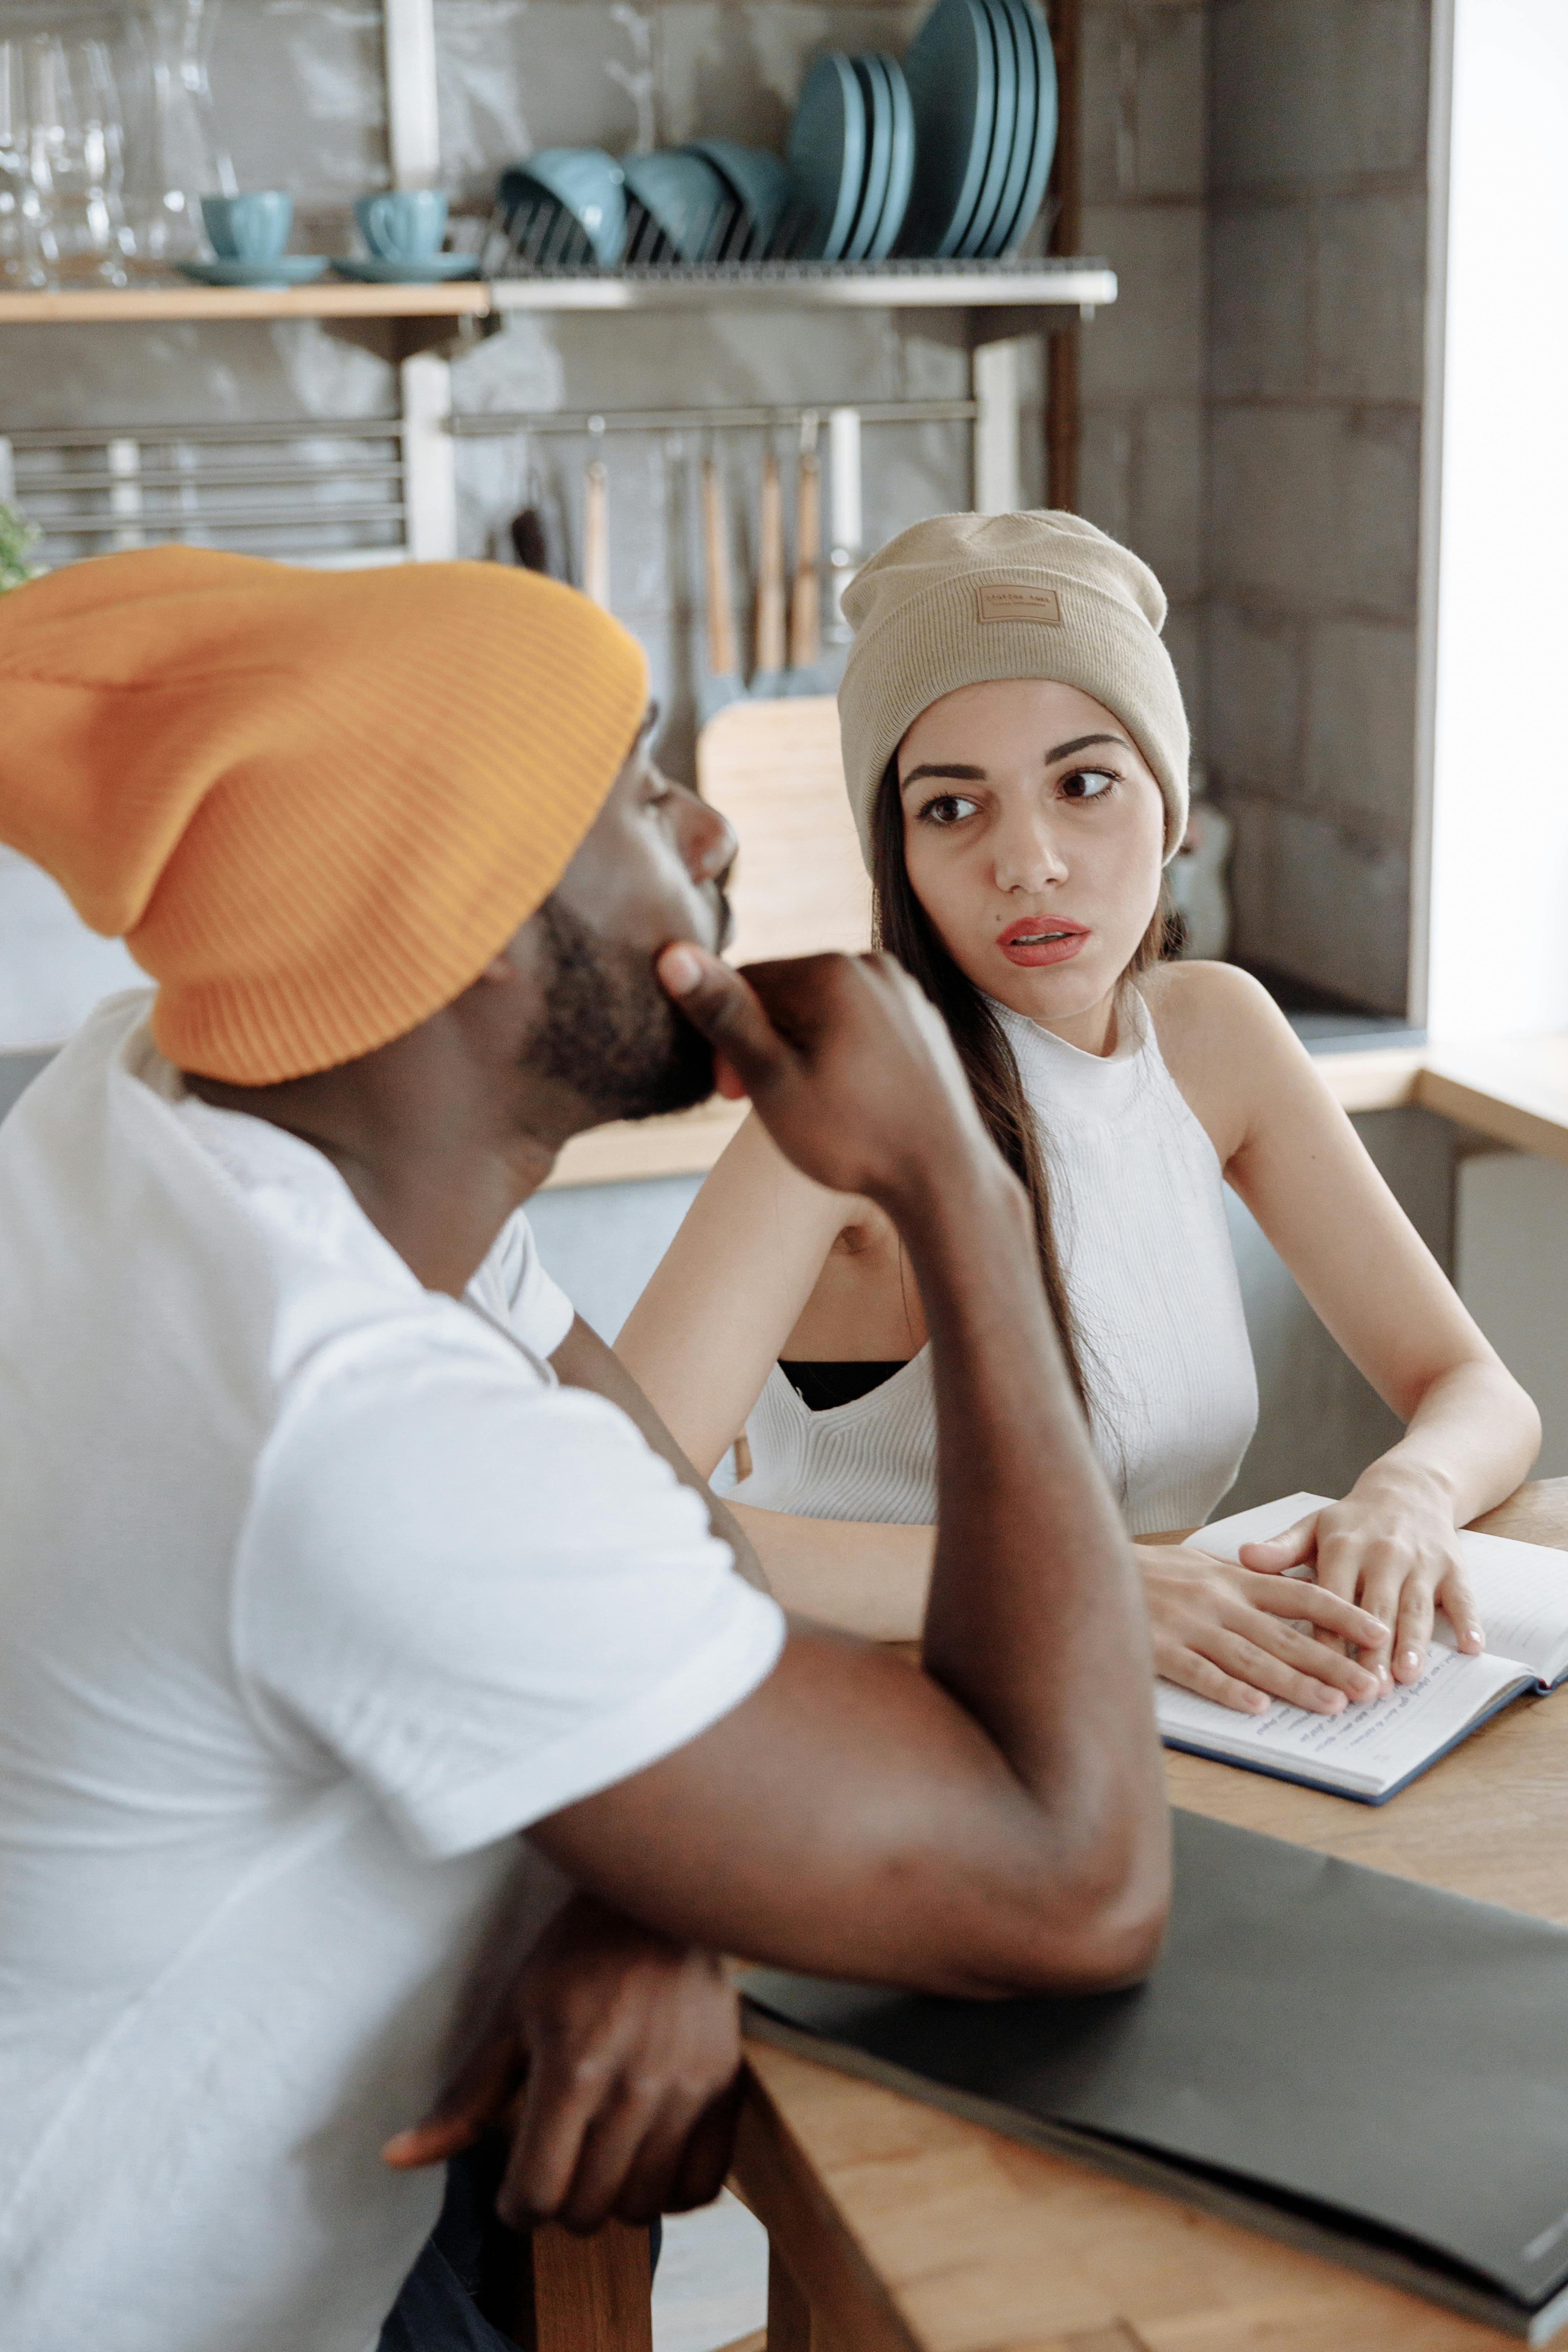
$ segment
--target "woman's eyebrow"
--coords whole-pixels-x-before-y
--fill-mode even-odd
[[[980,767],[955,763],[922,763],[910,770],[900,780],[901,787],[907,787],[921,778],[932,777],[966,782],[980,782],[984,780],[986,771]]]
[[[1050,765],[1097,744],[1116,744],[1131,751],[1131,747],[1125,740],[1114,734],[1101,732],[1084,735],[1067,741],[1054,748],[1045,755],[1045,764]]]

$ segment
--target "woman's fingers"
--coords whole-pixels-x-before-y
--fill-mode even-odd
[[[1408,1684],[1419,1680],[1426,1671],[1434,1615],[1433,1591],[1428,1580],[1413,1576],[1405,1580],[1399,1598],[1394,1636],[1393,1674],[1396,1681]]]
[[[1319,1512],[1314,1511],[1274,1538],[1241,1545],[1237,1555],[1242,1565],[1254,1573],[1280,1574],[1290,1568],[1310,1563],[1315,1557]]]
[[[1210,1659],[1180,1643],[1156,1643],[1154,1655],[1157,1672],[1164,1679],[1201,1697],[1214,1701],[1239,1713],[1256,1716],[1264,1712],[1269,1702],[1268,1695],[1251,1684],[1230,1675]]]
[[[1298,1580],[1273,1580],[1246,1588],[1246,1603],[1260,1612],[1291,1620],[1306,1620],[1321,1630],[1362,1647],[1374,1646],[1386,1638],[1385,1629],[1374,1614],[1340,1594]]]
[[[1448,1618],[1460,1649],[1468,1654],[1478,1654],[1485,1649],[1485,1632],[1462,1567],[1455,1563],[1436,1588],[1436,1599]]]

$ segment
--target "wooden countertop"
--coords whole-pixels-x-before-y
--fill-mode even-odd
[[[1416,1104],[1501,1144],[1568,1162],[1568,1034],[1453,1046],[1397,1046],[1321,1052],[1312,1058],[1342,1106],[1352,1114]],[[571,1185],[707,1172],[740,1124],[748,1106],[715,1101],[677,1118],[609,1126],[575,1139],[561,1155],[551,1185]]]
[[[1249,2230],[754,2040],[747,2044],[750,2091],[737,2153],[738,2185],[770,2231],[778,2262],[771,2352],[1498,2352],[1517,2339]],[[1423,1883],[1568,1925],[1568,1870],[1561,1831],[1568,1801],[1568,1694],[1513,1705],[1384,1808],[1373,1809],[1192,1757],[1166,1754],[1172,1799],[1195,1811]],[[1568,1545],[1568,1479],[1527,1486],[1480,1524],[1521,1539]]]

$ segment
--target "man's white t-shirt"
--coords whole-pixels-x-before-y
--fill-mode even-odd
[[[507,1225],[463,1303],[426,1291],[367,1220],[326,1158],[275,1127],[190,1098],[151,1042],[144,991],[102,1006],[0,1129],[0,2334],[12,2352],[367,2352],[438,2210],[439,2174],[395,2175],[377,2151],[433,2095],[465,1965],[502,1895],[547,1918],[562,1885],[515,1832],[689,1741],[763,1679],[782,1645],[780,1612],[737,1577],[700,1503],[606,1401],[557,1386],[545,1361],[572,1320],[519,1215]]]

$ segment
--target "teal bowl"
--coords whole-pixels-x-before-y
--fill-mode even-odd
[[[729,257],[761,258],[769,252],[790,205],[791,173],[780,155],[723,139],[704,139],[690,142],[678,152],[700,157],[715,169],[733,194],[743,215],[728,242]]]
[[[634,206],[629,225],[628,258],[637,261],[676,260],[687,263],[710,262],[722,255],[742,212],[739,203],[721,173],[702,155],[689,152],[665,152],[627,156],[622,167],[626,193]]]
[[[547,149],[508,169],[499,184],[498,200],[519,256],[544,266],[616,268],[624,257],[626,234],[626,204],[621,167],[605,152],[587,147]]]

